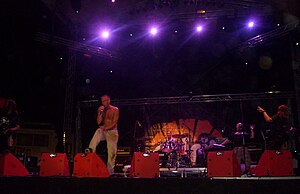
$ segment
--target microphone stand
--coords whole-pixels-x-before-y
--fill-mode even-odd
[[[242,139],[243,153],[243,157],[245,168],[245,172],[246,170],[246,155],[245,151],[246,149],[245,134],[244,120],[243,109],[242,101],[240,99],[240,109],[241,113],[242,129]]]
[[[137,125],[138,125],[137,121],[135,121],[134,129],[133,136],[133,142],[134,140],[133,146],[133,150],[135,150],[139,152],[141,152],[142,151],[141,146],[142,145],[137,145],[136,136]]]
[[[267,150],[267,142],[265,141],[267,141],[263,131],[261,130],[260,130],[262,138],[263,138],[264,144],[264,150]]]

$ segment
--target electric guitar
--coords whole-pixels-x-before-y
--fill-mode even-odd
[[[0,120],[0,133],[2,134],[6,134],[6,133],[9,129],[10,121],[7,117],[1,117]]]

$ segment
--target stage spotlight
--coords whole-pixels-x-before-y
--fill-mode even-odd
[[[201,32],[203,29],[203,27],[201,26],[197,26],[196,28],[197,32]]]
[[[107,31],[103,31],[101,35],[103,37],[101,38],[107,39],[109,36],[109,32]]]
[[[112,3],[115,3],[115,0],[112,0]]]
[[[254,27],[254,22],[252,21],[251,20],[248,24],[249,29],[250,28]]]
[[[150,32],[152,35],[156,35],[158,32],[157,28],[153,27],[152,27],[150,31]]]

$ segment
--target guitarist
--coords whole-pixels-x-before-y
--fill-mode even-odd
[[[286,105],[279,105],[277,109],[277,113],[273,116],[269,116],[268,114],[262,107],[258,106],[257,109],[258,112],[262,113],[264,118],[267,123],[271,123],[271,132],[270,136],[268,140],[268,149],[271,150],[280,150],[282,146],[287,139],[287,133],[290,127],[289,121],[288,110],[288,106]]]
[[[14,140],[16,135],[16,131],[20,128],[19,122],[19,118],[17,108],[16,102],[14,100],[8,99],[9,100],[5,100],[3,104],[0,108],[0,152],[3,152],[12,151],[13,146],[14,144]]]

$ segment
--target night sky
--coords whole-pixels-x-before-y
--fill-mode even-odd
[[[191,5],[176,7],[180,1],[152,1],[157,3],[155,8],[150,9],[154,5],[145,0],[135,4],[133,0],[116,4],[112,6],[110,1],[102,1],[90,5],[92,1],[81,1],[82,12],[74,13],[79,1],[61,1],[53,11],[44,2],[36,0],[22,1],[3,0],[0,10],[2,27],[1,34],[0,62],[1,66],[0,77],[0,96],[16,99],[23,121],[49,122],[61,125],[63,116],[68,58],[68,49],[64,46],[54,46],[36,41],[36,33],[41,32],[90,45],[102,47],[117,54],[118,58],[115,60],[82,52],[77,52],[76,77],[74,92],[74,101],[97,99],[106,92],[114,99],[124,99],[144,97],[155,97],[176,96],[208,94],[265,92],[271,90],[291,91],[294,89],[293,74],[291,66],[291,46],[299,40],[299,28],[291,34],[265,41],[260,45],[251,48],[241,49],[241,44],[249,39],[285,25],[287,18],[299,16],[296,1],[290,1],[291,7],[278,9],[275,1],[272,14],[263,15],[259,17],[257,26],[250,30],[245,27],[245,23],[249,18],[240,16],[203,18],[196,17],[182,18],[180,14],[191,10]],[[111,39],[104,41],[97,37],[101,24],[110,22],[113,33]],[[161,27],[157,37],[151,37],[146,34],[150,18],[154,21],[154,14]],[[193,29],[197,21],[201,21],[205,27],[202,33],[197,34]],[[92,15],[96,10],[86,10],[98,4],[103,10],[97,17]],[[202,8],[223,10],[222,5],[202,5]]]

